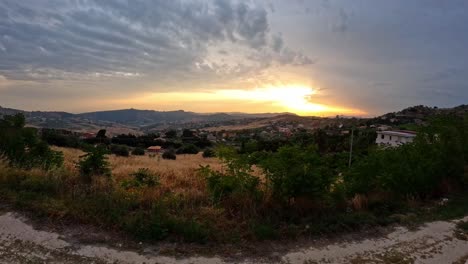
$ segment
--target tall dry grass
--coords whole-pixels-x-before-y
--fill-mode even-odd
[[[123,181],[131,178],[130,174],[135,172],[140,168],[147,168],[159,176],[160,184],[157,188],[148,188],[138,194],[141,201],[149,203],[162,197],[169,195],[177,198],[181,202],[177,206],[188,207],[194,209],[202,205],[206,205],[210,204],[205,180],[200,176],[196,172],[200,165],[204,166],[208,165],[214,169],[219,170],[223,170],[221,162],[216,158],[203,158],[201,153],[194,155],[177,155],[177,160],[165,160],[160,157],[138,156],[121,157],[114,155],[108,155],[108,159],[112,172],[112,178],[116,186],[120,186]],[[75,165],[85,153],[78,149],[58,147],[53,147],[54,150],[62,151],[64,156],[64,167],[76,174],[77,172]]]

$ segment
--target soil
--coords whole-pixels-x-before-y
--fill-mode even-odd
[[[325,263],[452,263],[462,264],[468,263],[468,241],[457,236],[456,222],[468,220],[468,216],[463,219],[451,221],[440,221],[428,223],[415,230],[409,230],[405,227],[377,228],[364,232],[343,235],[338,237],[314,239],[283,243],[277,242],[259,242],[241,247],[218,245],[215,250],[210,250],[216,245],[201,245],[170,243],[145,244],[116,233],[102,231],[97,227],[82,225],[59,225],[43,220],[39,221],[22,213],[15,212],[3,206],[0,210],[0,263],[194,263],[298,263],[302,264]]]

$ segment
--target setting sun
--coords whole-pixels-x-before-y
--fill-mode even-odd
[[[285,110],[301,114],[309,114],[313,113],[326,112],[330,110],[330,108],[326,106],[310,102],[311,96],[317,93],[312,88],[304,86],[297,86],[293,86],[273,87],[259,88],[252,90],[224,90],[220,91],[220,95],[224,95],[229,97],[238,99],[260,101],[269,102],[278,106],[285,108]]]

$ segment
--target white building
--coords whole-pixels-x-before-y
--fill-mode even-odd
[[[378,145],[382,145],[397,146],[407,143],[412,142],[416,136],[416,133],[411,131],[377,131],[377,135],[376,142]]]

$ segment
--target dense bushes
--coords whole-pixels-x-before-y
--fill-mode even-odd
[[[256,199],[260,193],[258,187],[260,182],[258,177],[253,176],[251,166],[242,156],[238,155],[234,149],[225,147],[218,148],[217,156],[222,160],[225,166],[225,172],[220,172],[212,169],[208,166],[200,166],[199,172],[206,178],[208,189],[214,201],[217,202],[221,201],[226,198],[245,197]]]
[[[63,156],[61,152],[51,150],[47,144],[38,138],[36,129],[24,127],[25,125],[25,118],[21,113],[14,116],[4,116],[0,121],[0,157],[2,156],[6,158],[11,165],[14,166],[29,169],[35,167],[39,167],[47,170],[61,166],[63,162]]]
[[[109,150],[110,148],[110,152],[118,156],[128,157],[129,155],[129,150],[127,146],[123,145],[118,145],[112,144],[114,145],[110,145]]]
[[[179,148],[176,153],[179,154],[197,154],[199,151],[198,147],[192,144],[186,144]]]
[[[126,189],[132,188],[147,187],[153,187],[159,185],[159,176],[149,170],[150,169],[144,168],[140,168],[129,176],[133,177],[129,180],[124,180],[126,181],[122,182],[122,186]]]
[[[50,129],[42,128],[41,131],[41,139],[48,143],[48,144],[62,147],[79,148],[81,147],[82,143],[79,138],[79,137],[75,135],[69,131],[62,130]]]
[[[205,158],[215,157],[216,155],[215,151],[213,149],[209,148],[208,148],[204,150],[202,156]]]
[[[138,148],[134,148],[132,151],[132,155],[141,156],[145,155],[145,150],[142,148],[136,147]]]
[[[350,193],[357,193],[366,194],[378,191],[388,192],[394,195],[405,197],[411,196],[423,198],[443,194],[448,192],[447,188],[454,187],[463,180],[465,159],[464,148],[466,142],[464,138],[465,130],[458,119],[445,117],[433,120],[430,126],[421,129],[416,139],[413,143],[400,146],[396,148],[377,149],[356,163],[345,179]]]
[[[80,161],[76,165],[82,179],[86,183],[91,183],[93,176],[101,176],[99,175],[109,176],[111,175],[111,171],[106,157],[107,151],[104,147],[98,146],[97,147],[90,149],[88,153],[80,157]]]
[[[268,155],[265,159],[260,162],[260,167],[264,170],[267,180],[268,187],[272,189],[272,195],[276,198],[287,202],[292,198],[296,198],[303,197],[311,199],[321,199],[329,194],[331,185],[335,182],[337,177],[332,172],[326,165],[324,160],[318,153],[315,148],[311,147],[305,149],[295,146],[287,146],[279,148],[278,152]]]
[[[176,160],[176,152],[172,149],[168,149],[163,152],[162,157],[163,159]]]

